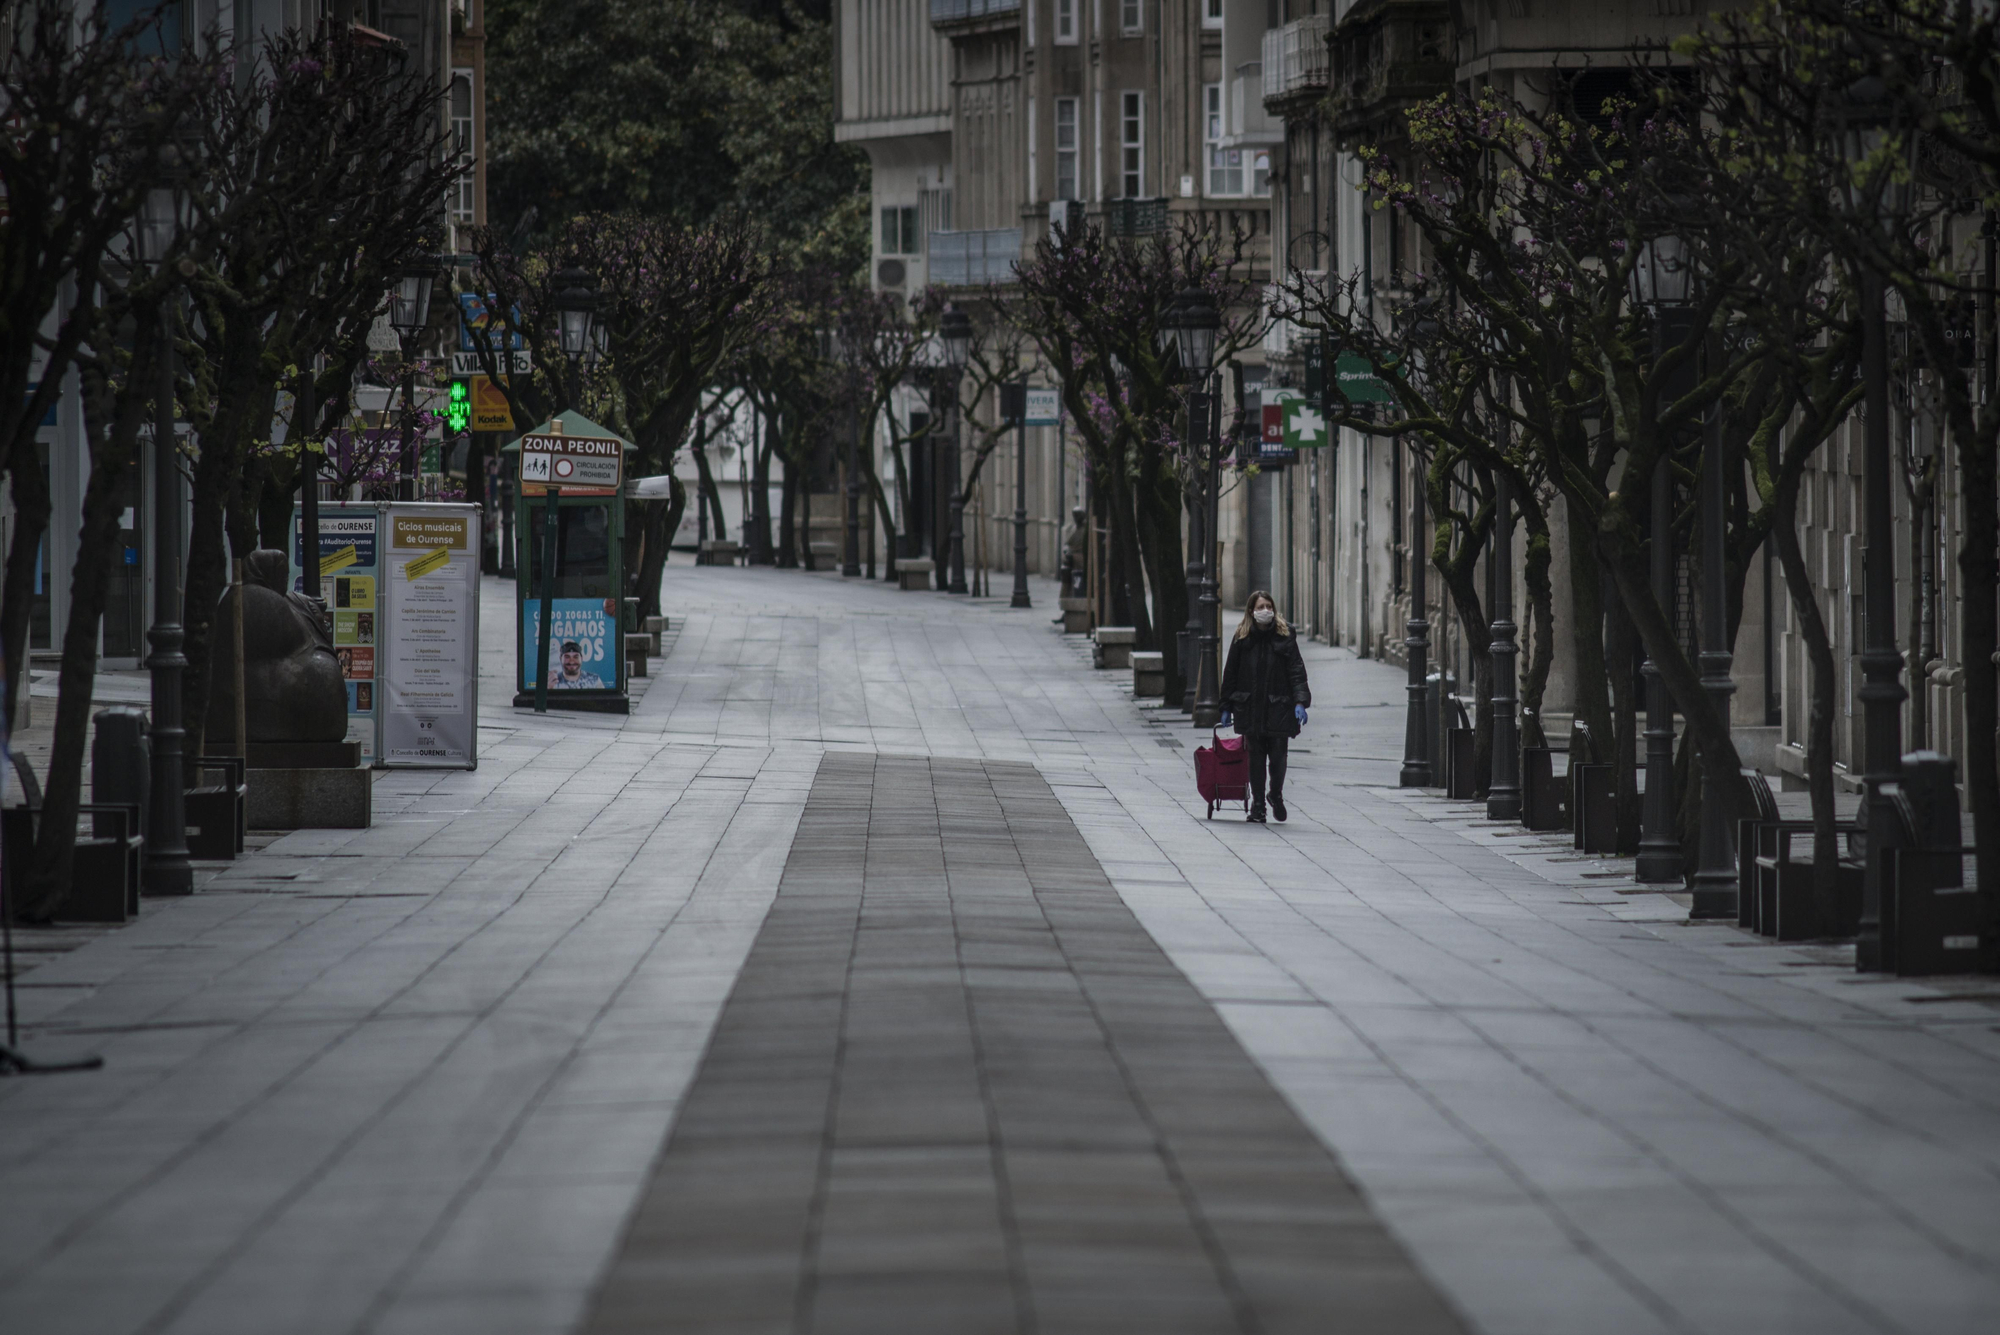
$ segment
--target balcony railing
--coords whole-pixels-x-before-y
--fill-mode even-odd
[[[961,22],[1018,13],[1021,7],[1021,0],[930,0],[930,20],[934,25]]]
[[[946,286],[976,286],[1014,281],[1014,267],[1021,255],[1022,228],[960,231],[933,231],[928,234],[928,275],[930,283]]]
[[[1110,200],[1102,206],[1106,234],[1115,237],[1134,237],[1163,234],[1167,230],[1168,218],[1167,199],[1162,197]]]
[[[1295,20],[1279,28],[1267,30],[1263,37],[1262,64],[1263,95],[1267,99],[1276,99],[1305,91],[1322,89],[1327,86],[1329,66],[1327,40],[1329,15],[1319,14]]]

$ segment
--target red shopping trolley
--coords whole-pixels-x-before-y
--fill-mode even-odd
[[[1224,738],[1212,731],[1212,747],[1197,747],[1194,757],[1198,794],[1206,801],[1210,820],[1218,803],[1242,802],[1247,814],[1249,794],[1249,765],[1245,739],[1239,736]]]

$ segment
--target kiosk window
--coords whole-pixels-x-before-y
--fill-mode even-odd
[[[555,597],[560,598],[607,598],[615,594],[609,564],[611,515],[606,504],[575,505],[559,509]],[[535,598],[541,593],[541,570],[546,510],[541,504],[529,510],[528,566],[531,582],[523,593]]]

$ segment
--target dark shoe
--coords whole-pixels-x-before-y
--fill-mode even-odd
[[[1261,803],[1252,806],[1246,817],[1246,822],[1261,823],[1266,823],[1266,809]]]
[[[1274,792],[1270,795],[1269,802],[1271,813],[1279,823],[1286,822],[1288,812],[1282,798],[1278,793]]]

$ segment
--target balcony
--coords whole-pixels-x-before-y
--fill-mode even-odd
[[[1014,279],[1014,266],[1021,257],[1022,228],[999,229],[958,231],[932,231],[928,233],[928,277],[932,284],[951,287],[983,286],[990,283],[1011,283]]]
[[[972,23],[993,18],[1018,18],[1022,0],[930,0],[930,21],[935,26],[950,26]]]
[[[1322,92],[1328,85],[1329,57],[1327,45],[1329,16],[1322,14],[1299,19],[1264,33],[1262,53],[1262,91],[1267,108],[1277,113],[1279,104]]]

